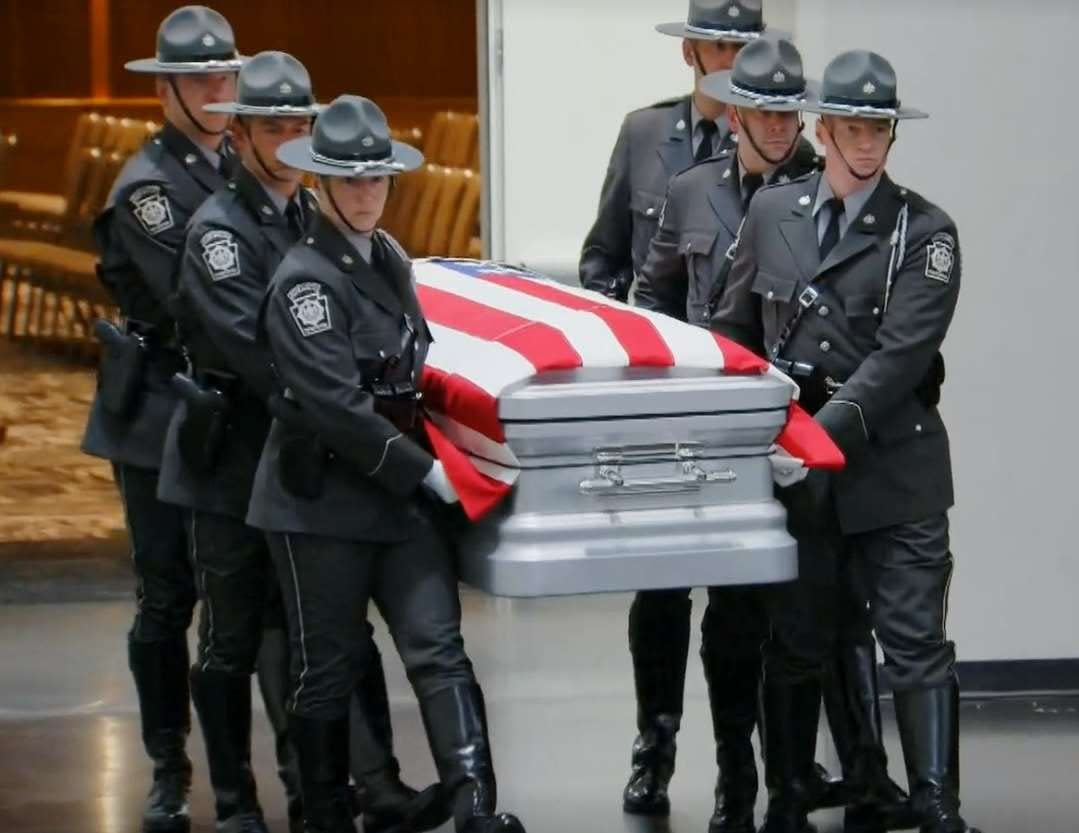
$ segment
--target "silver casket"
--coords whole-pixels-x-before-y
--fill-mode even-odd
[[[508,444],[520,462],[520,475],[512,493],[495,511],[470,527],[458,547],[459,566],[464,581],[494,595],[525,597],[668,588],[782,582],[797,577],[796,544],[787,532],[785,511],[773,495],[772,469],[767,457],[786,419],[792,390],[782,382],[767,376],[727,376],[714,372],[671,369],[594,369],[545,373],[500,397],[499,408]]]
[[[494,596],[529,597],[790,581],[797,576],[796,544],[787,531],[785,510],[774,497],[770,453],[787,420],[794,389],[788,380],[769,375],[726,375],[708,358],[717,346],[711,334],[654,313],[640,312],[576,288],[565,287],[515,268],[474,261],[432,260],[415,262],[419,296],[435,336],[425,380],[430,404],[438,405],[438,393],[427,383],[432,371],[446,378],[472,377],[457,393],[466,400],[485,383],[484,413],[497,412],[503,443],[482,443],[473,461],[493,462],[482,448],[495,446],[509,458],[515,480],[512,490],[494,509],[465,528],[455,540],[460,574],[465,581]],[[643,318],[670,343],[703,345],[669,367],[635,365],[597,345],[607,334],[595,321],[607,315]],[[527,335],[532,327],[565,334],[582,359],[574,369],[557,368]],[[501,376],[490,368],[508,355],[508,365],[519,365],[517,350],[533,351],[523,373]]]

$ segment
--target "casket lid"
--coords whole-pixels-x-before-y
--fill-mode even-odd
[[[729,412],[752,412],[787,409],[793,392],[789,385],[774,377],[727,375],[715,370],[686,368],[589,368],[542,373],[504,392],[499,401],[499,416],[503,422],[634,418]]]

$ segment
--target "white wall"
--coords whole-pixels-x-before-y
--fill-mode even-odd
[[[1075,143],[1079,133],[1073,47],[1079,40],[1079,10],[1073,0],[946,0],[766,0],[772,25],[794,30],[811,74],[818,77],[829,57],[847,48],[866,47],[880,51],[896,63],[902,99],[933,114],[932,121],[903,124],[890,168],[893,176],[943,206],[959,223],[965,273],[959,313],[945,348],[949,369],[943,407],[952,435],[959,504],[952,514],[957,568],[952,594],[950,633],[965,660],[1079,657],[1079,556],[1075,543],[1079,512],[1077,454],[1066,440],[1075,421],[1078,343],[1074,321],[1079,304],[1079,197]],[[689,90],[690,72],[681,62],[678,41],[654,33],[655,21],[685,17],[686,0],[480,0],[501,6],[504,30],[503,113],[494,115],[503,128],[503,164],[494,173],[494,207],[504,225],[504,240],[494,242],[496,256],[571,271],[596,209],[598,193],[621,118],[630,109]]]

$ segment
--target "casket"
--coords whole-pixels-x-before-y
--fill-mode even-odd
[[[785,512],[775,497],[770,456],[782,434],[790,435],[793,385],[755,357],[701,329],[507,267],[456,261],[417,261],[417,291],[434,336],[423,386],[433,422],[433,441],[468,509],[471,472],[491,493],[455,544],[463,580],[494,595],[524,597],[790,581],[797,576],[796,544],[787,531]]]

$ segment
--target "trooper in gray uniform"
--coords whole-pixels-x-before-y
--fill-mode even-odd
[[[947,516],[953,497],[948,437],[937,407],[944,372],[939,352],[957,303],[961,267],[956,225],[938,206],[892,182],[884,171],[898,121],[925,116],[900,104],[894,70],[884,57],[855,50],[836,57],[826,69],[820,97],[805,108],[820,115],[816,134],[826,149],[826,171],[760,191],[749,210],[726,289],[713,318],[714,328],[764,355],[802,381],[802,400],[847,456],[841,473],[808,472],[791,462],[783,495],[799,545],[800,578],[770,593],[771,635],[766,647],[764,699],[769,793],[767,833],[810,830],[805,817],[804,784],[813,756],[821,673],[838,643],[866,647],[860,662],[873,668],[870,631],[876,631],[892,688],[916,823],[923,833],[969,833],[959,811],[958,696],[954,646],[945,635],[947,596],[952,569]],[[881,731],[877,697],[865,698],[858,710],[870,736]],[[881,756],[864,756],[866,767],[885,767]]]
[[[644,270],[663,312],[708,327],[711,307],[722,294],[731,263],[730,254],[751,198],[762,185],[784,183],[817,170],[822,161],[804,138],[800,109],[820,84],[805,80],[801,56],[795,46],[785,39],[763,39],[748,45],[740,54],[732,71],[709,74],[699,84],[710,97],[730,106],[729,121],[740,138],[735,150],[725,151],[675,176]],[[752,831],[757,779],[751,736],[757,721],[762,645],[767,635],[767,617],[757,588],[709,588],[709,602],[702,621],[702,661],[708,686],[720,773],[711,833]],[[878,737],[859,738],[857,721],[852,719],[849,699],[876,692],[872,678],[852,676],[846,665],[838,662],[825,679],[824,699],[830,727],[843,766],[844,784],[814,779],[813,807],[854,804],[847,812],[845,833],[871,833],[910,816],[905,793],[881,772],[872,792],[862,783],[869,774],[859,762],[863,754],[883,754]]]
[[[288,654],[284,612],[264,533],[244,524],[255,472],[271,420],[266,403],[274,389],[268,352],[255,336],[258,313],[270,276],[319,210],[315,196],[301,186],[302,173],[279,163],[274,153],[281,143],[307,134],[318,109],[307,70],[292,55],[264,51],[250,60],[239,73],[237,102],[206,105],[207,111],[233,115],[232,138],[240,162],[229,184],[208,199],[190,220],[180,263],[174,307],[189,368],[173,380],[182,395],[167,434],[159,487],[161,499],[190,509],[189,542],[201,607],[198,659],[191,671],[192,698],[202,726],[216,800],[219,831],[265,830],[250,762],[251,700],[250,676],[257,666],[262,693],[275,734],[279,768],[288,796],[290,825],[296,833],[302,829],[302,800],[295,755],[287,731]],[[416,814],[417,793],[402,784],[393,754],[387,695],[380,657],[373,646],[371,669],[353,701],[353,760],[365,803],[365,829],[377,832]],[[428,830],[445,820],[444,815],[424,820]],[[431,788],[422,800],[433,806],[438,795]]]
[[[171,13],[158,28],[156,57],[127,64],[127,70],[157,75],[156,88],[164,110],[165,128],[129,160],[118,177],[93,230],[100,255],[99,277],[123,314],[122,330],[101,321],[94,328],[104,343],[99,381],[82,445],[83,451],[112,461],[129,532],[136,580],[136,616],[128,638],[129,662],[137,687],[144,745],[154,765],[154,781],[144,819],[144,830],[154,833],[189,830],[187,800],[191,771],[185,748],[190,723],[187,634],[195,601],[195,588],[187,554],[184,511],[157,499],[158,475],[166,430],[177,400],[168,379],[183,366],[168,305],[178,253],[187,221],[211,192],[224,185],[229,171],[227,148],[223,143],[229,117],[202,114],[202,105],[234,98],[236,74],[242,65],[229,24],[220,14],[202,6],[188,6]]]
[[[268,532],[271,552],[284,591],[293,655],[292,735],[298,747],[307,833],[353,833],[344,796],[347,780],[349,699],[357,676],[370,661],[365,610],[373,598],[387,622],[420,705],[447,806],[452,807],[458,833],[524,833],[516,817],[496,813],[495,783],[483,698],[461,638],[457,580],[450,556],[432,520],[432,501],[457,502],[457,496],[440,462],[427,449],[417,391],[431,338],[415,292],[410,261],[394,239],[377,228],[393,176],[420,166],[424,157],[414,148],[391,140],[384,114],[371,100],[343,95],[318,115],[312,136],[283,144],[277,155],[286,164],[318,175],[321,211],[304,240],[289,251],[270,283],[260,320],[282,390],[273,407],[275,418],[257,471],[248,522]]]
[[[656,231],[670,178],[696,161],[707,159],[733,143],[724,106],[696,90],[691,94],[628,113],[621,127],[600,196],[597,217],[584,242],[578,271],[582,286],[625,302],[633,289],[635,304],[652,309],[657,301],[641,275],[651,239]],[[690,634],[690,599],[685,591],[640,592],[631,607],[628,628],[636,691],[638,736],[633,744],[631,776],[622,796],[626,813],[664,816],[671,811],[667,789],[674,770],[676,734],[681,720]],[[686,20],[656,25],[661,34],[681,38],[683,58],[698,80],[706,74],[730,68],[742,46],[761,37],[765,30],[761,0],[690,0]]]

